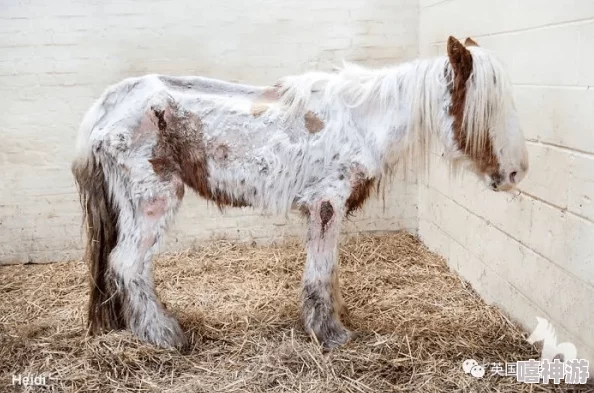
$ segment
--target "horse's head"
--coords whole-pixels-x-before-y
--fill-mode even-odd
[[[454,163],[464,162],[487,183],[490,188],[496,191],[507,191],[513,189],[525,176],[528,170],[528,156],[524,136],[521,130],[513,99],[510,79],[500,62],[488,51],[480,47],[470,38],[463,44],[454,37],[450,37],[447,44],[448,61],[445,72],[449,95],[451,100],[448,109],[449,120],[447,124],[451,124],[451,132],[447,132],[447,153]]]

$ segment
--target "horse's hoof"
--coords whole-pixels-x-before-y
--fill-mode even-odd
[[[160,341],[156,343],[159,347],[166,348],[182,350],[188,346],[188,342],[181,328],[179,332],[172,332],[168,334],[163,335]]]
[[[339,320],[333,318],[323,321],[319,321],[309,326],[306,325],[306,331],[321,345],[324,350],[330,350],[341,346],[348,342],[354,335],[349,330],[345,328]]]
[[[177,349],[183,349],[188,345],[186,337],[177,320],[171,317],[164,318],[157,323],[153,322],[153,324],[145,327],[139,332],[134,332],[140,338],[145,341],[162,348]]]
[[[350,331],[343,327],[331,332],[327,332],[326,337],[318,337],[319,342],[324,350],[331,350],[335,348],[339,347],[347,343],[354,335]]]

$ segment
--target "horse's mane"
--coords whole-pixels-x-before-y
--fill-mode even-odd
[[[407,127],[402,144],[407,149],[400,152],[398,161],[410,162],[425,168],[429,158],[429,143],[431,135],[437,135],[442,121],[446,90],[453,82],[454,74],[446,56],[433,59],[416,61],[379,69],[370,69],[349,63],[345,63],[333,73],[321,72],[312,72],[284,78],[278,84],[281,94],[281,102],[288,107],[290,114],[301,114],[314,98],[325,101],[321,108],[336,108],[337,102],[342,102],[343,112],[366,105],[382,114],[382,123],[387,127],[393,127],[403,115],[403,109],[408,115]],[[500,62],[488,50],[472,46],[473,71],[467,83],[463,123],[467,133],[467,153],[481,154],[484,150],[489,137],[495,139],[498,132],[503,132],[503,124],[507,111],[514,104],[511,100],[511,83]]]
[[[509,113],[514,107],[511,81],[501,62],[489,51],[478,47],[469,47],[473,60],[473,71],[467,83],[467,91],[464,112],[464,126],[467,132],[468,148],[472,153],[477,154],[484,150],[489,136],[497,147],[503,144],[494,142],[505,132],[505,122]]]

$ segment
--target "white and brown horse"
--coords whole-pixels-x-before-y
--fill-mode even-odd
[[[127,79],[107,89],[85,116],[80,131],[73,171],[78,185],[87,225],[87,254],[91,277],[91,293],[88,320],[91,333],[127,328],[145,341],[167,347],[184,345],[185,339],[179,324],[163,307],[155,293],[150,259],[179,207],[187,187],[220,206],[250,206],[274,213],[283,213],[296,206],[304,212],[308,221],[307,254],[302,293],[302,316],[306,331],[314,335],[325,348],[345,343],[350,335],[339,319],[344,306],[338,280],[337,247],[342,218],[362,205],[376,183],[400,162],[425,165],[429,155],[429,140],[434,139],[442,144],[447,158],[454,164],[466,163],[494,190],[510,190],[525,176],[528,166],[525,143],[512,98],[511,83],[500,62],[489,52],[468,39],[464,45],[450,36],[447,47],[448,56],[402,64],[395,67],[374,70],[348,65],[334,73],[310,73],[285,78],[269,88],[236,84],[200,77],[175,77],[155,75]]]

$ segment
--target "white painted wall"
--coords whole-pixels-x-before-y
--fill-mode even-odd
[[[283,75],[314,69],[329,69],[344,59],[374,66],[389,64],[418,57],[418,0],[291,0],[281,1],[263,0],[241,1],[124,0],[120,1],[98,0],[5,0],[0,2],[0,203],[0,263],[50,261],[80,257],[82,253],[80,211],[70,170],[76,131],[84,112],[108,85],[127,77],[149,73],[194,74],[258,84],[270,84]],[[176,226],[166,241],[169,249],[181,249],[214,235],[242,239],[270,240],[302,232],[301,218],[267,218],[250,209],[231,209],[223,217],[216,208],[191,196],[186,198]],[[416,229],[416,185],[405,188],[403,181],[395,181],[395,190],[386,195],[384,212],[382,203],[371,204],[348,226],[348,230]]]
[[[549,319],[557,329],[560,341],[571,341],[578,347],[578,356],[588,358],[594,366],[594,27],[594,1],[516,0],[420,0],[420,51],[422,55],[445,54],[445,41],[449,35],[476,38],[480,45],[493,49],[508,66],[515,86],[516,103],[528,142],[531,164],[530,174],[521,186],[522,194],[514,198],[487,190],[470,174],[457,181],[449,181],[444,164],[433,165],[428,179],[419,183],[419,233],[428,246],[442,255],[487,301],[500,305],[529,330],[536,326],[535,315]]]

